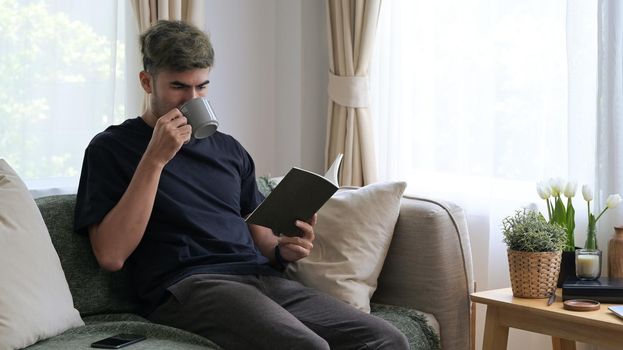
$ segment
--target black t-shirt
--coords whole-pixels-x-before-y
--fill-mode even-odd
[[[143,313],[147,314],[163,301],[166,288],[183,278],[198,273],[255,274],[280,274],[269,266],[269,262],[256,247],[244,219],[264,198],[257,188],[253,160],[244,148],[231,136],[217,132],[210,137],[199,140],[192,138],[190,142],[184,145],[162,171],[152,213],[141,242],[126,262],[135,292],[144,305]],[[124,193],[149,142],[153,131],[140,117],[109,128],[95,136],[85,151],[75,211],[75,231],[87,234],[89,225],[99,223],[116,204]]]

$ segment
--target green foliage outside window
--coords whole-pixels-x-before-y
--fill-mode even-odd
[[[123,114],[123,103],[114,103],[114,96],[102,94],[103,86],[112,86],[111,81],[123,81],[124,44],[94,31],[91,25],[82,20],[71,18],[63,12],[51,10],[45,1],[34,1],[0,0],[0,75],[3,81],[0,85],[0,157],[5,158],[24,178],[72,177],[78,175],[85,144],[79,142],[90,139],[94,132],[115,121]],[[86,113],[76,106],[89,105],[93,107]]]

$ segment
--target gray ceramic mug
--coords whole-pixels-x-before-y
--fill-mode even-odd
[[[180,110],[187,119],[192,128],[192,134],[197,139],[205,138],[212,135],[217,129],[219,124],[212,107],[208,99],[203,97],[200,97],[189,100],[180,107]]]

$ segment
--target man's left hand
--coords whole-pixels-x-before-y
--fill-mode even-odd
[[[304,234],[300,237],[279,236],[278,241],[280,253],[283,259],[289,262],[293,262],[308,256],[310,254],[313,247],[313,242],[315,238],[314,229],[317,219],[317,213],[312,218],[306,221],[297,220],[296,225]]]

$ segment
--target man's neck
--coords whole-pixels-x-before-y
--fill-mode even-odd
[[[152,128],[154,128],[156,123],[157,119],[154,115],[149,108],[141,115],[141,117],[144,122]]]

